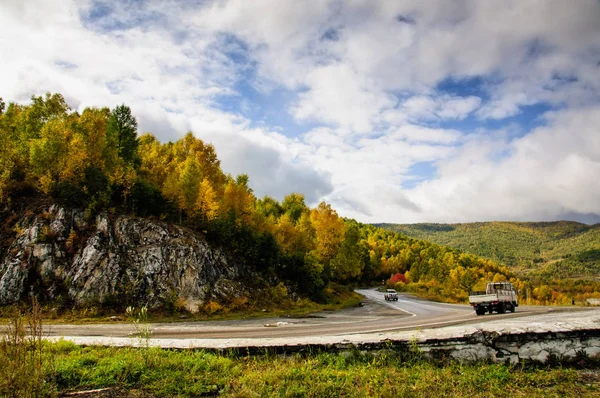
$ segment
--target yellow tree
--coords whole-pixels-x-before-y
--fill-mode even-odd
[[[296,223],[296,228],[299,234],[300,242],[300,250],[307,253],[315,249],[316,245],[316,232],[314,227],[310,219],[310,211],[308,209],[302,214]]]
[[[30,155],[29,155],[31,170],[34,178],[38,179],[39,187],[43,192],[48,193],[54,183],[58,181],[59,176],[64,167],[64,164],[67,157],[68,138],[71,133],[65,120],[61,119],[53,119],[44,124],[39,134],[39,138],[32,138],[29,143]]]
[[[178,187],[178,202],[181,208],[190,214],[195,210],[199,190],[202,179],[200,167],[195,157],[190,155],[180,167]]]
[[[139,173],[141,177],[159,187],[162,188],[170,172],[173,172],[176,168],[172,156],[172,151],[173,144],[162,145],[152,134],[146,133],[139,138],[139,145],[138,150],[140,161]]]
[[[219,161],[214,147],[210,144],[206,144],[201,140],[197,138],[189,131],[184,137],[176,142],[172,148],[172,155],[174,160],[179,163],[184,161],[190,155],[195,157],[202,172],[203,177],[208,179],[211,183],[214,189],[221,192],[216,193],[222,194],[222,188],[226,182],[226,176],[221,170]]]
[[[450,276],[455,285],[463,290],[468,293],[468,292],[472,291],[473,286],[477,283],[478,277],[476,273],[470,268],[466,268],[459,266],[450,271]]]
[[[316,255],[325,265],[329,265],[331,260],[338,252],[344,237],[345,228],[344,221],[338,216],[336,211],[332,209],[330,205],[322,201],[316,209],[312,210],[310,217],[311,222],[315,230],[316,242]]]
[[[294,221],[289,214],[286,213],[281,216],[277,222],[274,235],[279,246],[285,254],[296,254],[302,249],[303,245],[302,236],[301,232],[296,229]]]
[[[107,152],[106,143],[106,129],[110,111],[108,108],[85,108],[77,123],[78,129],[82,137],[83,145],[85,149],[88,165],[104,171],[106,173],[106,166],[105,161],[107,157],[112,158]],[[115,154],[116,157],[116,149]]]
[[[254,197],[247,185],[248,179],[247,175],[239,175],[235,182],[231,177],[225,187],[221,209],[223,214],[229,217],[232,217],[236,226],[246,225],[250,225],[252,220]]]
[[[208,179],[204,178],[200,184],[196,201],[195,210],[201,214],[206,220],[212,220],[216,218],[218,214],[219,205],[216,193]]]
[[[81,134],[74,133],[67,142],[67,155],[64,160],[62,168],[60,171],[60,180],[69,180],[79,184],[83,179],[85,170],[91,163],[86,150],[85,139]]]

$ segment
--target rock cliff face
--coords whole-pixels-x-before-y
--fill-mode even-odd
[[[24,299],[31,291],[45,300],[65,300],[76,305],[118,304],[160,306],[177,303],[194,312],[207,300],[214,299],[222,301],[249,294],[245,281],[258,279],[244,265],[233,261],[219,248],[210,247],[204,238],[190,230],[153,220],[124,216],[109,217],[106,213],[98,215],[93,223],[86,221],[82,212],[53,205],[40,214],[27,214],[19,220],[14,228],[14,240],[0,255],[0,304],[9,304]]]

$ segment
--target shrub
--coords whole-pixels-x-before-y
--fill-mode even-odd
[[[87,197],[85,193],[81,187],[73,183],[66,181],[62,181],[55,184],[51,192],[51,196],[56,199],[59,203],[70,206],[75,207],[82,207],[86,203]]]
[[[401,283],[406,284],[407,282],[407,278],[401,273],[397,273],[393,275],[392,275],[388,281],[386,282],[386,286],[389,288],[395,288],[397,284]]]
[[[223,306],[217,302],[212,300],[209,301],[209,302],[204,305],[204,311],[209,314],[212,314],[223,311]]]

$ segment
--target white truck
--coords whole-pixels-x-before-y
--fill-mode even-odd
[[[469,301],[477,315],[483,315],[487,312],[492,313],[492,312],[503,313],[507,311],[514,312],[518,304],[518,298],[517,293],[513,285],[509,282],[491,282],[487,284],[485,292],[470,292]]]

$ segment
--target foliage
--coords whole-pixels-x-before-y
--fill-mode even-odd
[[[586,256],[588,252],[600,251],[600,225],[588,225],[565,221],[533,223],[505,222],[472,223],[464,224],[377,224],[377,226],[407,235],[419,239],[424,239],[438,244],[452,247],[521,269],[540,268],[555,262],[561,262],[563,267],[572,267],[574,272],[569,274],[574,275],[584,270],[577,266],[585,263],[592,273],[600,271],[600,258],[596,255]]]
[[[408,281],[404,274],[400,273],[396,273],[389,278],[386,283],[386,287],[391,288],[395,288],[399,284],[404,284],[408,283]]]
[[[593,279],[600,270],[600,225],[587,225],[574,222],[560,221],[556,222],[538,222],[532,223],[500,222],[458,224],[377,224],[377,226],[413,237],[427,240],[469,252],[509,266],[510,272],[519,277],[519,282],[522,299],[529,304],[570,304],[572,299],[581,304],[586,298],[573,282],[577,282],[578,286],[586,286],[588,295],[600,293],[600,284]],[[473,277],[465,267],[453,270],[454,282],[464,290],[472,284]],[[491,275],[490,281],[512,277],[501,271],[498,275]],[[527,283],[520,282],[527,279]]]

